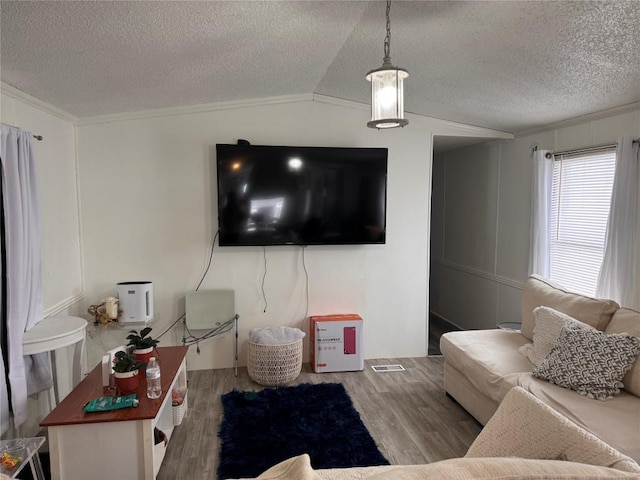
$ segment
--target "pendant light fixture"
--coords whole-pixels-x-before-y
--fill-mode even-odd
[[[384,57],[382,66],[367,73],[366,78],[371,84],[371,121],[367,122],[367,127],[380,129],[387,128],[403,127],[409,123],[404,117],[404,103],[403,82],[409,75],[406,70],[391,65],[390,52],[390,0],[387,0],[386,13],[386,36],[384,42]]]

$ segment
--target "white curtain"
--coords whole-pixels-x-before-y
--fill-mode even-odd
[[[0,326],[0,434],[4,434],[9,427],[9,407],[7,383],[5,364],[5,355],[6,351],[3,351],[4,340],[5,333],[4,326]],[[3,272],[2,265],[4,262],[4,255],[0,255],[0,272]],[[4,276],[0,274],[0,289],[2,289],[5,281]],[[0,310],[4,301],[3,294],[0,293]],[[0,184],[0,194],[3,190]],[[0,208],[2,207],[2,203],[0,200]]]
[[[630,137],[620,137],[616,152],[616,164],[611,204],[607,227],[604,256],[599,275],[596,296],[604,298],[609,298],[618,302],[622,307],[636,308],[640,307],[637,303],[640,299],[636,298],[636,291],[639,287],[636,278],[636,270],[639,260],[636,253],[636,238],[638,211],[639,167],[639,145]]]
[[[22,339],[24,333],[40,321],[43,314],[39,208],[31,134],[16,128],[1,125],[2,190],[5,221],[5,237],[6,255],[3,260],[6,268],[6,297],[2,299],[5,304],[8,353],[8,377],[11,393],[11,403],[15,428],[19,427],[27,418],[27,394],[50,388],[51,380],[46,354],[33,357],[23,357]],[[3,401],[2,412],[4,432],[5,405]],[[1,386],[6,396],[6,383]]]
[[[553,157],[548,150],[536,150],[533,154],[533,179],[532,202],[531,233],[531,244],[529,262],[529,274],[538,274],[544,277],[548,278],[550,274],[550,253],[549,243],[550,235],[551,197],[553,173]]]

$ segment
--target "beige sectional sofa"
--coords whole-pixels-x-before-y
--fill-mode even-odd
[[[520,386],[573,422],[595,435],[614,448],[636,460],[640,460],[640,360],[636,359],[632,369],[625,375],[621,392],[609,400],[597,400],[537,378],[531,373],[536,365],[530,360],[534,347],[534,331],[538,340],[546,333],[540,328],[536,331],[537,317],[548,309],[536,309],[540,306],[550,307],[594,328],[607,333],[626,333],[640,338],[640,312],[621,308],[614,301],[590,298],[566,291],[560,286],[534,274],[526,281],[522,296],[522,331],[511,331],[496,329],[453,332],[442,335],[440,345],[444,360],[444,383],[446,392],[457,401],[483,425],[488,422],[507,393],[515,386]]]
[[[507,394],[498,410],[472,444],[464,458],[456,458],[424,465],[341,468],[313,470],[308,454],[302,455],[285,461],[264,472],[258,479],[263,480],[355,480],[361,479],[394,480],[450,479],[454,480],[487,479],[571,479],[580,480],[614,478],[640,478],[640,466],[636,463],[564,417],[523,389],[516,387]]]

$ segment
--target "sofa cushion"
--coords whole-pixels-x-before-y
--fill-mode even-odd
[[[256,480],[408,480],[440,479],[465,480],[513,479],[532,480],[561,479],[565,480],[618,479],[637,478],[637,474],[606,467],[590,465],[568,461],[512,458],[456,458],[422,465],[365,467],[326,469],[314,470],[311,466],[310,459],[307,453],[284,461],[261,474]]]
[[[610,322],[605,330],[606,333],[627,333],[636,337],[640,337],[640,312],[631,309],[621,308],[615,312]],[[630,371],[625,376],[622,381],[624,386],[624,389],[640,397],[640,356],[635,361]]]
[[[560,335],[562,327],[566,322],[571,322],[581,327],[592,328],[588,325],[581,322],[568,315],[546,306],[541,306],[534,309],[535,321],[535,326],[533,336],[533,343],[528,344],[521,347],[520,352],[524,354],[534,365],[539,366],[551,351],[556,341]]]
[[[565,461],[524,459],[516,458],[455,458],[424,465],[396,466],[390,468],[386,467],[377,467],[380,471],[369,471],[363,472],[360,468],[319,470],[315,471],[318,480],[427,480],[433,479],[444,480],[516,480],[590,480],[639,478],[637,473],[625,472],[610,468]]]
[[[577,394],[571,390],[554,385],[546,381],[535,378],[532,374],[524,374],[519,377],[519,385],[553,408],[561,414],[590,432],[623,454],[628,456],[640,463],[640,398],[623,391],[608,402],[599,402]]]
[[[313,480],[316,478],[310,462],[310,458],[308,454],[303,454],[298,456],[290,458],[281,462],[270,468],[256,478],[260,480]]]
[[[513,386],[517,385],[519,375],[524,372],[531,372],[534,366],[526,357],[519,353],[518,348],[529,342],[519,332],[496,329],[488,330],[455,331],[443,334],[440,341],[440,348],[448,364],[465,374],[474,387],[481,391],[495,402],[499,403]]]
[[[629,478],[637,478],[638,474],[602,467],[572,462],[552,460],[542,460],[511,458],[455,458],[426,465],[402,467],[365,478],[372,480],[424,480],[428,479],[477,480],[515,479],[528,480],[562,479],[583,480],[614,478],[624,479]]]
[[[535,323],[534,309],[539,306],[547,306],[566,314],[601,331],[605,329],[613,314],[620,307],[617,303],[611,300],[596,299],[567,291],[560,285],[538,275],[531,275],[525,283],[522,294],[522,325],[521,334],[532,341]]]
[[[514,387],[506,396],[496,412],[469,448],[466,457],[515,457],[535,459],[559,459],[593,465],[615,468],[620,470],[640,473],[640,466],[633,460],[619,452],[585,429],[579,426],[522,388]]]
[[[640,339],[626,334],[608,334],[591,329],[583,329],[574,322],[564,324],[561,333],[552,350],[539,367],[534,368],[533,375],[560,386],[574,390],[583,395],[600,400],[607,400],[620,393],[623,375],[630,369],[640,350]]]

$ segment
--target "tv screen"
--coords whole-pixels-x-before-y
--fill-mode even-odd
[[[217,144],[219,246],[362,244],[385,244],[386,222],[387,148],[345,148],[269,146]]]

